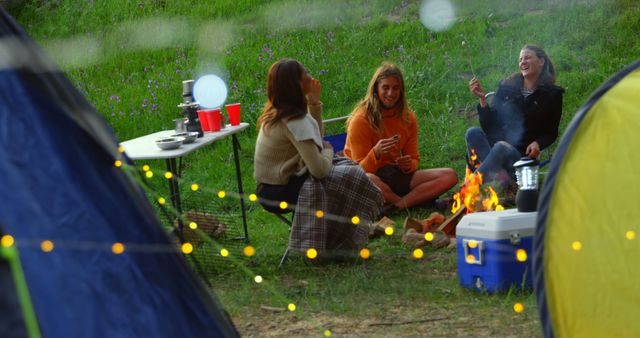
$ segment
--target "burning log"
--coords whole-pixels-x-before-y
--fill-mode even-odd
[[[437,229],[437,231],[441,231],[450,236],[455,236],[456,232],[456,226],[462,217],[466,212],[466,206],[462,205],[454,214],[443,222]]]

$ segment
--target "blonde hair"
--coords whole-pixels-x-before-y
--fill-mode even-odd
[[[378,86],[381,81],[388,77],[396,77],[400,83],[400,96],[396,107],[400,109],[402,119],[409,122],[410,108],[406,96],[405,85],[402,72],[398,66],[388,62],[384,62],[377,69],[371,79],[365,96],[355,107],[346,123],[348,125],[357,112],[363,110],[371,126],[376,132],[380,133],[382,125],[382,105],[378,96]]]

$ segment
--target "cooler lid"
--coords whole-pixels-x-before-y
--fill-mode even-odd
[[[508,209],[501,211],[476,212],[463,216],[456,228],[456,236],[461,237],[474,237],[491,240],[500,240],[510,238],[512,234],[517,233],[521,237],[534,236],[537,216],[537,212],[518,212],[517,209]]]

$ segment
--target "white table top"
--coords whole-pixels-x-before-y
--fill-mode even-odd
[[[165,130],[143,136],[123,142],[120,144],[125,150],[126,155],[133,160],[168,159],[181,157],[190,153],[200,148],[219,140],[237,133],[247,128],[250,124],[246,123],[240,123],[239,125],[233,126],[229,125],[217,132],[205,132],[202,137],[197,138],[194,142],[187,144],[181,144],[178,148],[169,150],[162,150],[155,144],[155,140],[175,134],[175,130]]]

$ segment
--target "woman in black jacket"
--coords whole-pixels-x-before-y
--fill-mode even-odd
[[[478,79],[474,77],[469,83],[470,91],[480,98],[478,109],[481,128],[473,127],[467,130],[466,136],[468,165],[471,170],[483,174],[483,182],[499,181],[505,189],[512,181],[514,176],[513,164],[522,157],[538,158],[541,151],[552,144],[558,138],[558,128],[562,111],[562,100],[564,89],[555,85],[556,72],[553,64],[543,49],[533,45],[526,45],[520,50],[519,65],[520,70],[501,82],[498,87],[491,107],[487,102],[484,91]]]

